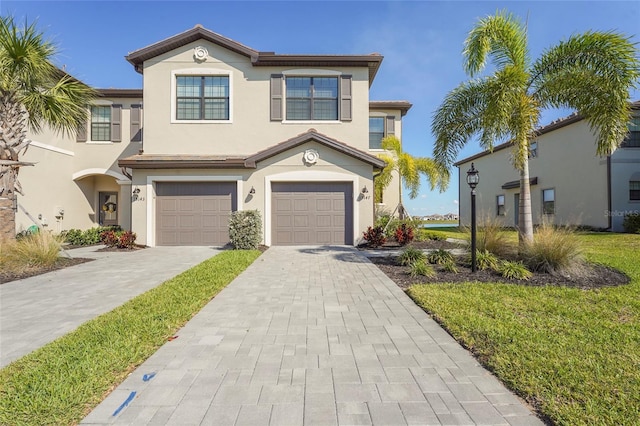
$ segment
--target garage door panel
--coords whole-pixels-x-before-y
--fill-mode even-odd
[[[295,182],[287,183],[279,182],[272,184],[272,241],[274,245],[315,244],[352,244],[353,238],[353,207],[352,184],[343,182],[332,183],[322,182]]]
[[[157,182],[156,187],[156,233],[158,245],[224,245],[229,241],[228,232],[229,214],[234,210],[237,203],[236,198],[236,184],[232,182]]]

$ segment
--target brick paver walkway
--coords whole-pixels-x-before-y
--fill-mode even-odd
[[[167,343],[136,371],[84,420],[82,424],[265,425],[414,425],[443,424],[536,425],[542,424],[526,407],[418,307],[388,278],[357,251],[348,247],[333,247],[329,249],[272,247],[214,299],[178,333],[178,338]]]

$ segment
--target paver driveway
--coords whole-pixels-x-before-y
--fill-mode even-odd
[[[38,348],[75,329],[83,323],[121,305],[130,299],[160,284],[166,280],[215,255],[219,250],[206,247],[158,247],[130,252],[95,252],[99,247],[93,246],[69,251],[73,257],[84,257],[96,259],[94,261],[33,277],[0,285],[0,368]]]
[[[417,306],[389,279],[357,251],[350,247],[304,248],[272,247],[215,298],[178,333],[178,338],[167,343],[136,371],[84,420],[82,424],[268,425],[343,425],[466,424],[515,425],[542,424],[513,394],[508,391]]]

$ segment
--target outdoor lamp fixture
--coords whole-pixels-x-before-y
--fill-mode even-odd
[[[249,192],[250,195],[254,195],[256,192],[254,187],[252,186]]]
[[[364,186],[361,191],[362,194],[367,194],[368,192],[368,190],[366,186]]]
[[[476,193],[475,189],[479,182],[479,174],[478,170],[474,168],[474,163],[472,163],[470,168],[467,172],[467,176],[466,180],[468,184],[471,189],[471,261],[472,273],[475,273],[477,269],[476,256]]]

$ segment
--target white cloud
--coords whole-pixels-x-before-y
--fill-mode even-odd
[[[420,197],[424,199],[428,197],[427,196],[426,194],[422,194]]]
[[[459,204],[458,200],[453,200],[453,204],[458,205]]]

